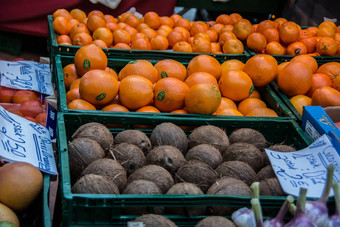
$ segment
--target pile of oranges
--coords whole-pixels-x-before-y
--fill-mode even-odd
[[[40,124],[44,126],[46,125],[46,120],[47,114],[44,110],[42,103],[41,105],[41,100],[40,93],[29,90],[19,90],[0,86],[0,102],[3,107],[8,111],[12,113],[16,114],[29,120]]]
[[[278,69],[278,63],[272,56],[263,54],[253,57],[245,63],[235,59],[226,61],[221,64],[210,55],[198,55],[191,60],[186,67],[176,60],[168,59],[161,60],[154,65],[146,60],[135,60],[128,63],[117,73],[107,66],[107,58],[102,49],[94,44],[90,44],[80,48],[75,54],[74,63],[64,66],[63,70],[65,87],[67,91],[66,97],[69,109],[82,109],[87,110],[153,112],[208,114],[242,116],[260,116],[277,117],[276,112],[267,107],[266,103],[261,100],[260,94],[254,86],[265,86],[275,79]]]

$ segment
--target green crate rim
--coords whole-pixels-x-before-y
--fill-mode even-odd
[[[97,110],[93,111],[89,110],[73,110],[67,108],[66,99],[66,93],[63,76],[62,69],[62,59],[70,59],[74,56],[66,56],[56,55],[55,58],[54,72],[56,80],[57,90],[59,94],[58,97],[58,105],[59,105],[58,109],[62,112],[68,112],[89,113],[94,112],[98,114],[102,114],[106,111]],[[264,89],[264,93],[268,94],[272,100],[275,104],[277,108],[281,108],[280,110],[284,116],[279,116],[278,118],[287,120],[290,119],[296,119],[296,118],[289,108],[285,105],[272,89],[268,85]],[[157,117],[164,116],[183,116],[183,114],[161,113],[150,113],[128,112],[118,112],[124,115],[133,115],[135,114],[139,116],[149,116],[150,114]],[[228,118],[229,116],[208,115],[190,114],[184,114],[188,117],[194,117],[217,118]],[[113,59],[108,60],[113,60],[119,64],[126,64],[129,60]],[[275,119],[278,117],[256,117],[257,120],[265,118],[266,119]],[[158,61],[156,61],[149,61],[154,63]],[[244,116],[237,118],[245,118]],[[116,112],[110,112],[113,113],[118,113]]]
[[[49,227],[52,226],[52,222],[51,215],[49,207],[49,198],[50,180],[50,175],[46,174],[43,174],[43,211],[43,223],[45,227]]]

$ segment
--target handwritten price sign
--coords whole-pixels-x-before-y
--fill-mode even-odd
[[[50,95],[54,93],[52,84],[51,79],[51,75],[48,64],[43,64],[31,61],[18,61],[14,62],[8,61],[0,61],[0,65],[1,81],[0,85],[11,88],[18,89],[24,89],[37,91],[43,94]]]
[[[307,148],[293,152],[279,152],[266,149],[267,154],[274,170],[284,191],[288,194],[298,196],[300,187],[308,188],[307,197],[319,198],[321,195],[325,184],[327,173],[327,165],[333,164],[335,169],[334,173],[333,180],[339,181],[340,177],[340,157],[327,136],[328,135],[323,135]]]
[[[50,137],[48,130],[44,127],[36,123],[27,120],[17,115],[10,113],[0,106],[0,148],[0,156],[4,161],[13,162],[17,161],[30,163],[42,171],[53,175],[57,175],[57,171]]]

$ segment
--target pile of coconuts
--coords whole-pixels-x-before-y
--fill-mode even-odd
[[[83,125],[75,131],[68,144],[69,168],[72,182],[72,193],[121,194],[146,194],[225,195],[251,195],[250,185],[255,181],[260,181],[260,195],[273,196],[285,196],[272,168],[264,150],[266,148],[274,150],[287,152],[294,151],[293,147],[282,144],[270,145],[261,133],[251,128],[244,128],[236,129],[228,136],[224,130],[212,125],[204,125],[196,128],[188,135],[178,126],[172,123],[163,123],[156,126],[149,137],[144,132],[132,129],[124,130],[113,136],[109,129],[103,124],[92,122]],[[235,208],[224,206],[202,206],[193,207],[144,207],[127,207],[123,209],[127,214],[142,215],[146,213],[196,216],[197,215],[217,215],[224,216],[231,215]]]

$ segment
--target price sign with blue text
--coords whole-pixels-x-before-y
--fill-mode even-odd
[[[57,175],[57,171],[50,135],[47,129],[39,124],[27,120],[17,115],[10,113],[0,106],[0,157],[3,161],[14,162],[27,162],[38,168],[42,171],[53,175]]]
[[[49,95],[53,95],[54,91],[52,86],[51,73],[49,67],[49,65],[31,61],[0,61],[0,65],[1,81],[0,85],[3,86],[15,89],[32,90],[37,91],[43,94]]]
[[[327,135],[323,135],[306,148],[298,151],[290,152],[280,152],[267,149],[265,150],[270,160],[272,166],[284,191],[288,194],[298,196],[300,187],[308,188],[307,197],[319,198],[321,195],[326,181],[328,165],[333,164],[334,166],[334,171],[333,180],[340,181],[340,157]],[[332,190],[330,195],[333,195]]]

